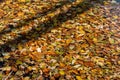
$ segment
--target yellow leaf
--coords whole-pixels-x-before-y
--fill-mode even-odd
[[[119,66],[120,65],[120,61],[118,61]]]
[[[24,80],[30,80],[30,78],[29,77],[25,77]]]
[[[97,38],[93,38],[93,41],[96,42],[98,41]]]
[[[65,75],[65,72],[62,70],[59,71],[60,75]]]
[[[108,1],[104,1],[104,5],[108,5],[109,4]]]
[[[80,45],[84,48],[88,47],[88,44],[87,44]]]
[[[82,76],[76,76],[76,79],[79,80],[84,80],[80,77]]]
[[[83,30],[83,26],[79,26],[79,29],[80,31]]]
[[[12,80],[14,80],[14,78],[9,79]]]
[[[85,34],[85,31],[81,30],[80,32],[81,34]]]
[[[82,53],[86,52],[84,50],[80,50],[81,54]]]
[[[71,73],[77,74],[79,73],[75,70],[70,70]]]
[[[10,58],[10,55],[5,55],[4,58],[6,59]]]
[[[117,19],[119,17],[116,15],[112,17],[115,19]]]
[[[18,49],[21,50],[22,50],[22,45],[20,44],[18,44]]]
[[[22,61],[18,60],[17,59],[16,64],[22,64]]]
[[[81,34],[85,34],[85,31],[83,30],[83,26],[79,26],[79,30]]]
[[[52,17],[56,14],[53,13],[49,13],[48,16]]]
[[[34,9],[30,8],[29,10],[31,14],[32,12],[34,14],[35,13]]]
[[[58,30],[54,29],[50,31],[53,33],[56,33],[57,31]]]
[[[25,2],[27,0],[17,0],[20,2]]]
[[[115,41],[113,40],[115,39],[109,38],[109,42],[112,44],[114,44]]]
[[[6,1],[6,4],[10,4],[11,1]]]
[[[10,71],[11,69],[11,67],[9,66],[5,67],[4,66],[3,71]]]
[[[18,12],[18,14],[16,15],[21,16],[25,14],[22,12]]]
[[[67,39],[66,42],[67,45],[72,42],[72,39]]]
[[[31,65],[30,67],[29,65],[28,70],[31,71],[32,69]]]

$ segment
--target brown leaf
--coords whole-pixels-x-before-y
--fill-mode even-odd
[[[86,61],[85,60],[84,65],[88,67],[93,67],[95,64],[91,61]]]

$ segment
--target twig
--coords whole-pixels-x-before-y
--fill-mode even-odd
[[[9,78],[13,71],[11,71],[5,79],[2,80],[7,80]]]

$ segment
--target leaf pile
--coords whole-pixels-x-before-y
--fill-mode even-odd
[[[0,79],[11,80],[76,80],[119,80],[120,78],[120,20],[120,4],[111,4],[110,1],[105,1],[101,4],[96,2],[89,2],[89,0],[77,0],[74,2],[67,2],[63,0],[34,0],[36,1],[28,0],[16,0],[14,3],[10,0],[6,0],[1,3],[0,8],[0,65],[1,63],[0,70]]]

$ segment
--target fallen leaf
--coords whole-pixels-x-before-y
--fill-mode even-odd
[[[80,77],[82,76],[76,76],[76,79],[79,80],[84,80]]]
[[[116,43],[114,42],[116,41],[112,38],[109,38],[109,42],[112,44]]]
[[[93,40],[96,44],[97,40],[98,42],[97,38],[93,38]]]
[[[62,70],[59,71],[60,75],[65,75],[65,72]]]

